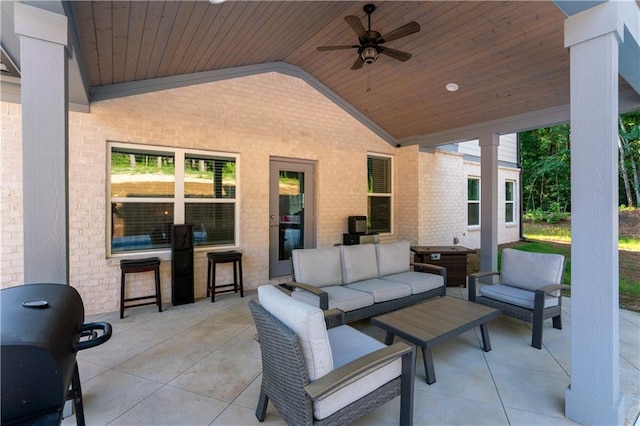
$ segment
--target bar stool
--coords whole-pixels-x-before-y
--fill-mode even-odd
[[[215,294],[231,292],[236,292],[240,289],[240,296],[243,297],[242,257],[242,253],[238,251],[228,251],[224,252],[211,252],[207,253],[208,261],[207,290],[207,298],[210,294],[212,303],[215,301]],[[216,263],[233,263],[234,282],[230,284],[216,285]]]
[[[120,318],[122,319],[124,314],[124,309],[129,308],[146,305],[157,304],[159,312],[162,312],[161,290],[160,283],[160,260],[156,257],[152,257],[152,258],[121,260],[120,264],[121,268]],[[155,275],[155,294],[144,296],[129,298],[125,298],[125,279],[127,273],[133,273],[148,272],[153,271]],[[136,301],[153,298],[156,300],[133,304],[125,306],[125,302]]]

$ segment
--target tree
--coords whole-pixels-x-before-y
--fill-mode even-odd
[[[570,125],[560,125],[519,133],[523,189],[523,211],[564,212],[571,212],[570,195]],[[622,183],[619,196],[620,203],[637,207],[640,203],[640,111],[624,114],[619,117],[619,138],[618,145],[620,156],[620,178]]]
[[[638,172],[640,168],[640,111],[621,115],[618,122],[619,132],[620,172],[625,187],[626,205],[632,206],[640,204],[640,178]]]
[[[568,124],[524,132],[519,135],[521,166],[523,170],[523,211],[531,211],[536,210],[561,212],[570,211],[570,133]]]

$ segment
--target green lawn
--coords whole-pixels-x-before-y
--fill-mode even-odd
[[[564,284],[571,285],[571,243],[570,226],[567,222],[556,224],[540,224],[523,222],[523,233],[528,241],[514,248],[526,251],[544,253],[556,253],[564,255],[566,260],[566,266],[564,278]],[[620,272],[619,291],[621,298],[640,298],[640,264],[639,260],[640,246],[640,240],[631,238],[619,238],[619,254]]]

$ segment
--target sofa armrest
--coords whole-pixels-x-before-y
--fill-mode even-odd
[[[328,294],[320,288],[306,284],[302,283],[294,282],[290,282],[283,284],[283,286],[295,288],[299,288],[310,292],[319,297],[319,308],[324,311],[328,310]]]
[[[442,276],[443,280],[442,292],[442,296],[446,296],[447,278],[447,271],[445,267],[435,265],[426,263],[410,262],[410,264],[413,268],[413,270],[418,272],[433,273]]]
[[[476,280],[486,277],[496,275],[500,275],[499,271],[486,271],[484,272],[480,272],[469,275],[468,286],[468,297],[469,301],[474,302],[476,301]]]
[[[415,365],[415,348],[402,342],[397,343],[386,347],[373,352],[355,360],[321,377],[315,381],[305,386],[305,390],[312,400],[316,400],[321,399],[337,391],[382,367],[400,358],[403,358],[403,381],[406,376],[408,380],[412,380],[413,370],[410,375],[404,371]]]
[[[409,263],[414,269],[419,268],[423,269],[423,271],[418,271],[421,272],[426,272],[428,271],[436,274],[441,275],[446,279],[446,268],[444,267],[439,266],[431,264],[414,262]]]

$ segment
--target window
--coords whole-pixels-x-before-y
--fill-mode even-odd
[[[193,152],[177,149],[169,151],[161,148],[134,146],[114,143],[110,145],[110,242],[111,254],[143,250],[168,249],[171,244],[171,225],[175,223],[191,224],[194,228],[194,242],[196,246],[220,246],[235,245],[236,237],[236,157],[204,152]]]
[[[514,195],[515,181],[505,181],[505,223],[510,224],[515,222],[515,205],[514,201],[515,197]]]
[[[367,159],[368,177],[368,232],[391,233],[392,180],[392,166],[390,157],[386,157],[369,155]]]
[[[467,197],[468,203],[468,226],[480,226],[480,178],[470,177],[468,179]]]

